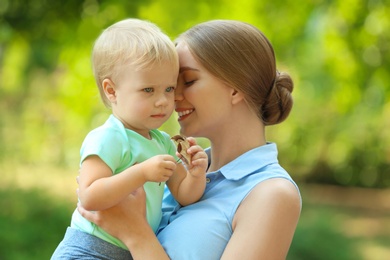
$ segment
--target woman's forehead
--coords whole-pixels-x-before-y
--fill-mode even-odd
[[[182,72],[183,68],[190,68],[198,70],[203,67],[201,65],[198,61],[197,61],[191,52],[186,44],[178,44],[176,47],[179,57],[180,72],[181,70]]]

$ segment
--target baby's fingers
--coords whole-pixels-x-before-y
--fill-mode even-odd
[[[190,147],[198,145],[197,144],[196,138],[192,137],[188,137],[185,139],[189,142],[190,146]]]
[[[204,151],[203,148],[198,145],[194,145],[192,146],[187,149],[187,153],[191,155],[194,158],[202,158],[207,157],[207,155]]]

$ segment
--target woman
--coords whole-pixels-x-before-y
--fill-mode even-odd
[[[276,144],[267,142],[265,136],[265,126],[277,124],[287,118],[292,107],[292,98],[293,82],[287,73],[279,73],[276,69],[274,51],[266,37],[256,27],[243,22],[227,20],[214,20],[197,25],[180,35],[176,42],[176,48],[179,54],[180,72],[175,97],[175,103],[182,134],[195,137],[205,137],[210,140],[209,161],[206,190],[200,201],[189,206],[181,207],[175,202],[170,194],[166,193],[163,204],[164,216],[156,237],[143,216],[146,210],[138,211],[136,205],[144,205],[144,191],[140,189],[117,207],[93,214],[79,207],[81,214],[124,242],[135,259],[238,259],[285,259],[299,219],[301,204],[301,198],[297,186],[285,170],[278,164]]]

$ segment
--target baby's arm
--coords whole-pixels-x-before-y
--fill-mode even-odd
[[[172,175],[173,171],[176,167],[175,162],[173,157],[169,155],[161,155],[155,156],[141,163],[133,165],[122,172],[118,174],[113,175],[112,170],[97,156],[93,155],[86,158],[81,165],[79,179],[79,198],[82,204],[85,209],[94,211],[103,210],[116,205],[131,193],[148,181],[163,182],[167,180]]]
[[[187,165],[188,171],[187,170],[182,163],[178,164],[174,175],[168,180],[167,184],[172,194],[179,203],[183,206],[191,204],[199,200],[203,194],[205,189],[206,183],[205,172],[206,174],[207,166],[208,162],[207,155],[204,151],[196,142],[194,138],[187,138],[191,145],[186,152],[191,156],[190,165]]]

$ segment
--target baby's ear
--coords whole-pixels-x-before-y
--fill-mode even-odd
[[[116,94],[115,85],[111,80],[106,78],[106,79],[103,80],[102,84],[103,90],[106,96],[111,103],[115,103],[116,101]]]
[[[244,96],[241,92],[237,90],[232,88],[231,93],[232,100],[232,104],[236,104],[243,100],[244,100]]]

